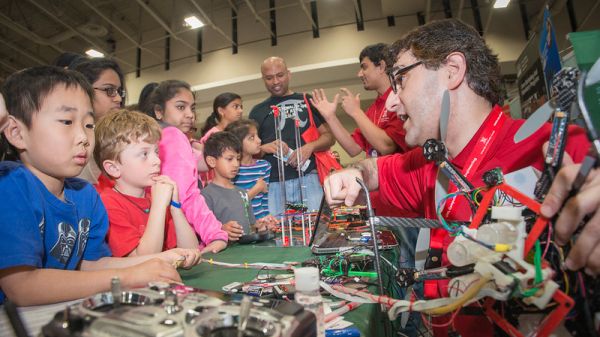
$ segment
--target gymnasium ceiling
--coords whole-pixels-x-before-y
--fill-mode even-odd
[[[320,28],[351,24],[390,17],[414,16],[416,22],[449,16],[473,18],[476,12],[473,7],[475,3],[481,12],[488,12],[493,0],[316,0],[313,5],[311,0],[0,0],[0,80],[16,70],[31,66],[51,63],[59,54],[66,51],[82,53],[89,48],[94,48],[116,59],[127,73],[137,71],[137,49],[141,49],[139,71],[164,63],[166,59],[167,37],[169,41],[169,60],[173,61],[197,57],[198,53],[206,53],[221,49],[232,48],[236,43],[232,27],[232,17],[237,20],[237,46],[272,38],[312,30],[316,24]],[[511,0],[525,9],[525,15],[531,27],[536,26],[544,0]],[[202,29],[200,49],[198,43],[198,31],[183,26],[183,17],[196,14],[206,25]],[[562,10],[568,0],[551,1],[552,10]],[[272,3],[275,15],[276,34],[272,34],[270,19]],[[483,30],[488,16],[481,15]],[[315,22],[312,7],[316,7],[317,18]],[[522,24],[522,18],[515,18],[515,24]],[[575,2],[581,1],[598,2],[595,0],[571,0]]]

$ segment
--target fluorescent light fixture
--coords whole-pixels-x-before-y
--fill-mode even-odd
[[[84,53],[87,55],[91,57],[92,58],[100,58],[104,57],[104,54],[94,49],[89,49]]]
[[[192,29],[200,28],[200,27],[204,26],[204,22],[203,24],[196,16],[191,16],[184,18],[184,20],[187,26],[188,26]]]
[[[496,8],[506,8],[508,5],[510,1],[511,0],[496,0],[493,7]]]

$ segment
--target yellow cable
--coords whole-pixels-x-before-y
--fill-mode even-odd
[[[487,282],[492,279],[488,277],[482,277],[478,282],[471,287],[465,291],[463,295],[450,304],[435,308],[424,311],[426,313],[432,315],[441,315],[452,312],[458,309],[464,305],[468,301],[475,297]]]

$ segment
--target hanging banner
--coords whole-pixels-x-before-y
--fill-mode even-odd
[[[523,51],[516,61],[517,79],[517,85],[519,92],[521,107],[521,118],[527,118],[539,107],[545,103],[547,99],[547,94],[545,86],[543,70],[538,49],[538,43],[537,35],[533,35],[528,42]]]
[[[554,30],[550,14],[548,7],[545,7],[541,30],[540,31],[540,39],[539,50],[545,81],[547,97],[552,97],[550,92],[552,85],[552,81],[553,77],[562,67]]]

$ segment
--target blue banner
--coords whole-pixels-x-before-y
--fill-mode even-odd
[[[540,37],[539,51],[544,74],[545,79],[547,96],[552,97],[550,92],[553,76],[562,68],[556,40],[554,28],[553,27],[549,9],[545,6]]]

